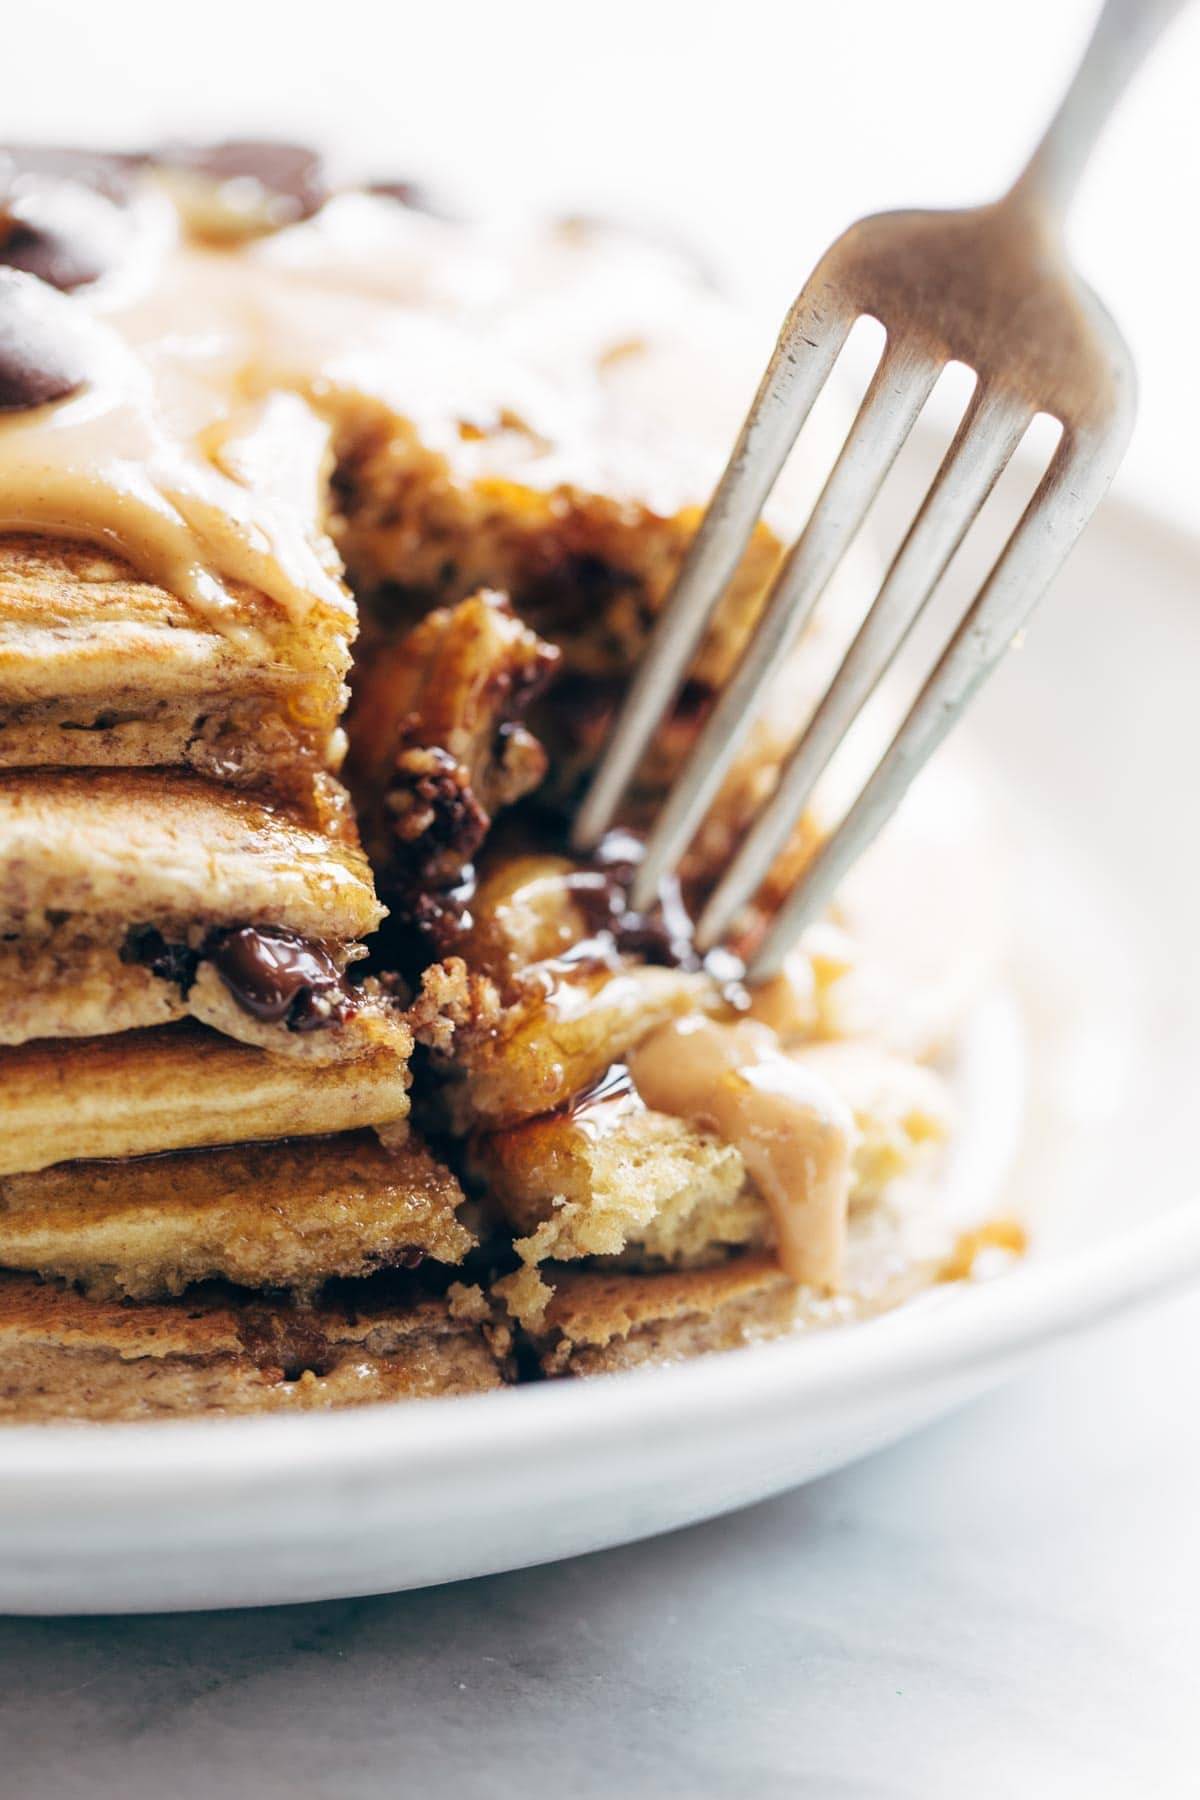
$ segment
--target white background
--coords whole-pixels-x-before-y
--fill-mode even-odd
[[[501,205],[595,206],[668,224],[715,250],[744,286],[784,307],[825,243],[857,214],[887,205],[964,203],[988,197],[1008,181],[1048,115],[1089,27],[1093,0],[711,0],[297,0],[287,5],[258,0],[42,0],[5,12],[3,135],[131,144],[170,135],[289,133],[330,147],[378,174],[429,174]],[[1191,6],[1146,68],[1104,142],[1078,206],[1073,235],[1080,264],[1128,332],[1143,376],[1142,420],[1123,477],[1126,490],[1186,523],[1194,516],[1200,260],[1200,6]]]

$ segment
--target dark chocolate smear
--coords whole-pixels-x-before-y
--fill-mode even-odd
[[[73,318],[69,304],[33,275],[0,266],[0,412],[26,410],[66,398],[87,384],[90,360],[87,348],[87,320]]]
[[[390,914],[374,937],[370,967],[373,974],[381,970],[401,971],[413,978],[432,961],[440,960],[454,952],[473,923],[471,909],[478,883],[474,864],[465,865],[452,885],[422,887],[418,885],[384,886]]]
[[[629,892],[643,853],[642,841],[629,831],[617,829],[607,833],[594,850],[588,865],[565,878],[571,897],[586,917],[590,935],[608,934],[619,952],[635,956],[648,963],[692,970],[703,966],[693,941],[693,924],[684,904],[676,875],[664,876],[654,903],[647,911],[636,911],[629,905]],[[584,950],[579,945],[569,956]]]

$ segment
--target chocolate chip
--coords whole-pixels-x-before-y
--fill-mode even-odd
[[[239,224],[246,230],[272,229],[310,217],[323,205],[329,193],[320,156],[308,147],[269,140],[233,140],[211,145],[169,144],[153,154],[152,161],[163,170],[198,179],[213,189],[225,217],[225,228],[219,235],[233,234]],[[211,204],[195,222],[206,232],[220,223],[212,209]],[[197,212],[183,195],[185,214]]]
[[[65,292],[95,281],[123,258],[132,234],[131,216],[101,193],[76,183],[25,175],[12,184],[7,200],[0,199],[0,263],[33,275]]]
[[[433,960],[439,960],[450,954],[474,923],[470,909],[478,886],[474,864],[467,864],[452,884],[437,886],[423,884],[418,880],[406,881],[385,871],[381,879],[389,907],[389,916],[376,940],[383,968],[401,967],[415,974]]]
[[[160,978],[174,982],[185,997],[190,991],[202,961],[209,960],[240,1007],[265,1023],[283,1023],[293,1031],[307,1031],[345,1023],[357,1011],[354,994],[333,958],[322,944],[280,927],[246,927],[215,931],[198,951],[184,943],[167,941],[156,927],[131,928],[121,952],[122,961],[147,967]]]
[[[356,1011],[353,994],[337,964],[323,945],[284,928],[247,926],[213,934],[203,950],[237,1003],[252,1016],[267,1024],[285,1023],[293,1031],[307,1031],[345,1023]]]
[[[0,267],[0,411],[22,411],[63,399],[85,386],[88,376],[87,321],[74,313],[71,304],[31,274]]]
[[[167,941],[156,927],[142,926],[130,929],[120,953],[122,962],[143,966],[162,979],[174,982],[185,997],[193,984],[201,955],[186,944]]]
[[[398,864],[407,877],[434,881],[441,875],[456,876],[460,868],[472,859],[484,840],[491,821],[470,787],[468,771],[448,751],[436,746],[404,750],[398,757],[384,801]]]

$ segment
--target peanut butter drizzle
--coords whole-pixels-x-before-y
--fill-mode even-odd
[[[772,1033],[752,1020],[727,1024],[692,1015],[660,1028],[626,1057],[638,1093],[648,1106],[712,1128],[739,1150],[774,1219],[779,1260],[784,1271],[799,1284],[834,1289],[838,1284],[845,1244],[853,1121],[842,1100],[824,1083],[780,1050]]]
[[[479,233],[411,215],[390,201],[352,193],[332,202],[316,219],[233,249],[192,242],[173,203],[150,181],[138,202],[142,226],[130,264],[56,302],[78,313],[89,329],[89,381],[83,389],[60,403],[0,416],[0,531],[46,532],[108,546],[233,636],[251,629],[232,589],[244,583],[299,619],[314,605],[349,609],[339,558],[326,530],[328,485],[336,441],[356,426],[379,424],[418,433],[425,448],[455,456],[456,468],[500,473],[536,462],[541,487],[563,480],[615,482],[596,441],[604,363],[628,325],[611,292],[588,301],[584,252],[507,249]],[[651,260],[633,273],[652,322],[697,303],[686,283]],[[564,352],[566,379],[546,380],[555,340]],[[623,483],[646,475],[621,448]],[[658,467],[650,491],[664,487]]]

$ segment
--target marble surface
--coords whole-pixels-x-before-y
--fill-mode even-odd
[[[1149,1800],[1194,1794],[1200,1740],[1200,1418],[1193,1387],[1200,1356],[1200,1301],[1193,1297],[1050,1357],[1010,1388],[900,1446],[795,1494],[667,1539],[566,1564],[424,1593],[254,1613],[76,1621],[0,1620],[0,1792],[33,1800],[209,1800],[210,1795],[360,1800],[399,1793],[493,1799],[713,1796],[990,1800],[1004,1796]]]

